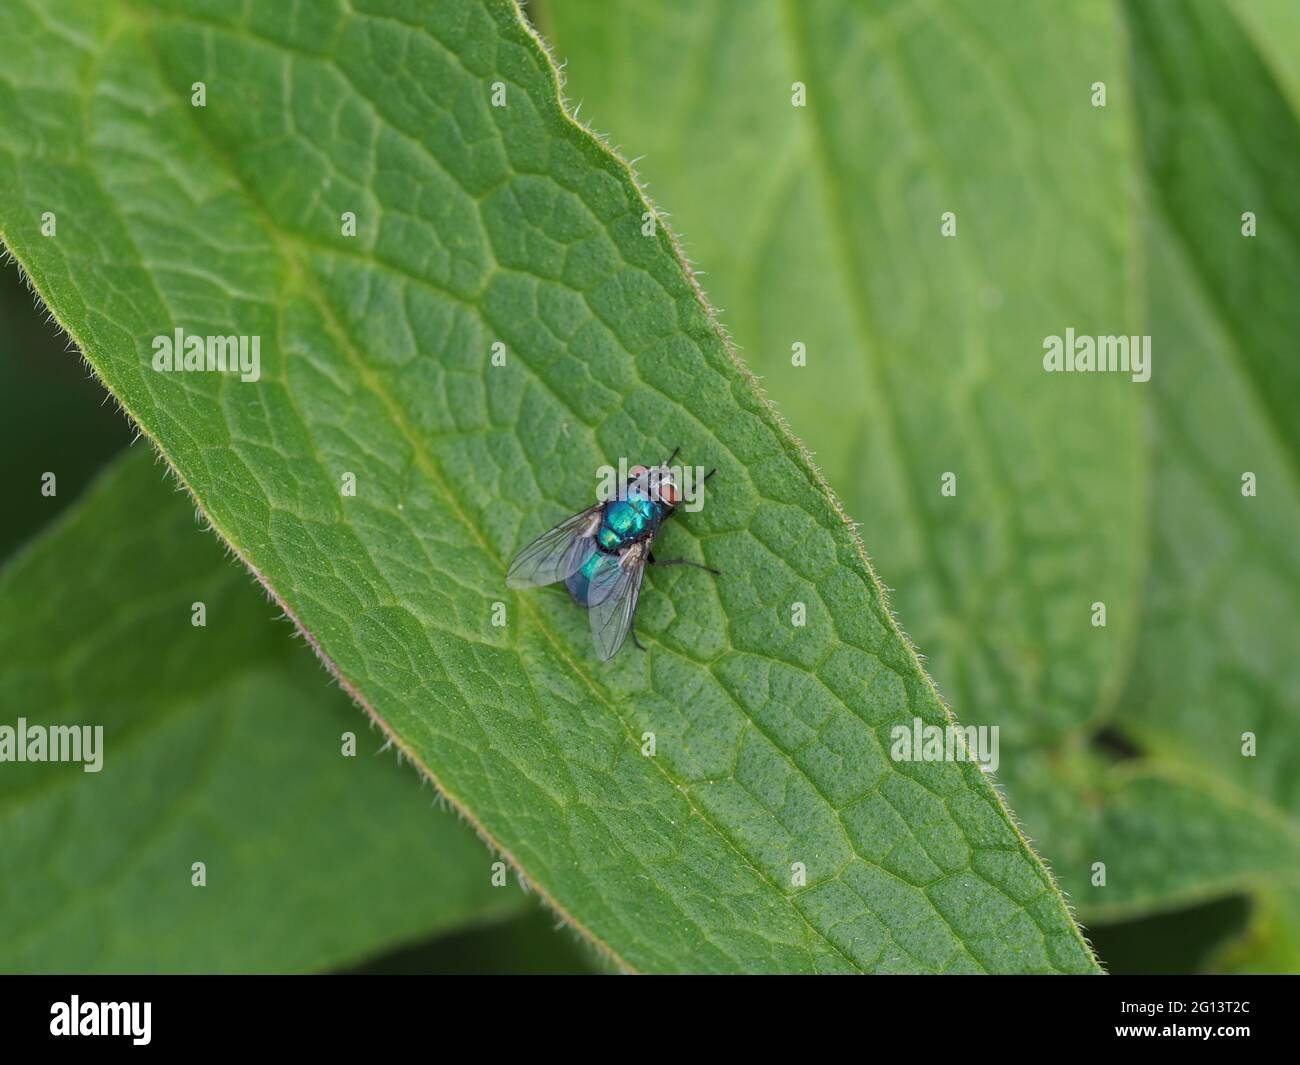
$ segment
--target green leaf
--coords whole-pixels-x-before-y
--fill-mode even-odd
[[[981,771],[970,763],[896,763],[888,757],[892,726],[949,717],[887,609],[861,546],[805,455],[728,350],[662,225],[643,237],[646,207],[624,165],[562,111],[550,61],[509,2],[412,5],[383,0],[297,10],[66,0],[56,8],[19,2],[0,14],[9,49],[0,64],[0,234],[110,389],[167,456],[219,532],[270,588],[407,751],[562,913],[629,967],[651,970],[1090,971],[1096,967],[1058,893]],[[637,621],[648,652],[595,662],[585,619],[561,594],[507,594],[503,578],[510,555],[553,521],[591,502],[598,463],[659,458],[680,443],[686,460],[720,466],[705,508],[674,523],[662,551],[717,563],[724,579],[684,570],[652,575]],[[260,381],[152,371],[153,338],[179,327],[189,333],[262,337]],[[44,211],[59,218],[57,238],[39,233]],[[341,236],[340,217],[355,211],[357,237]],[[808,625],[791,626],[793,603],[808,604]],[[491,625],[495,602],[507,603],[509,625]],[[507,106],[492,107],[493,83],[505,86]],[[494,342],[506,344],[505,366],[490,363]],[[191,106],[196,81],[206,86],[206,107]]]
[[[1260,899],[1295,882],[1296,632],[1300,630],[1295,343],[1300,246],[1295,200],[1300,21],[1288,0],[1171,5],[1088,3],[1050,12],[1019,3],[644,5],[566,0],[534,8],[566,65],[569,90],[595,124],[628,150],[672,214],[739,344],[846,498],[941,686],[970,721],[990,714],[1004,724],[1001,771],[1017,813],[1088,920],[1139,916],[1245,886]],[[1154,334],[1153,382],[1094,394],[1042,375],[1030,353],[1057,323],[1097,322],[1096,331]],[[1102,727],[1134,744],[1139,762],[1108,765],[1092,749]],[[813,123],[772,101],[795,80],[807,82]],[[938,469],[959,470],[959,493],[947,510],[931,488]],[[950,254],[936,237],[942,209],[959,215]],[[1108,628],[1089,632],[1083,613],[1096,600],[1108,605]],[[1258,470],[1261,496],[1242,499],[1240,474]],[[1241,238],[1241,211],[1259,212],[1260,236]],[[1109,89],[1106,109],[1083,107],[1096,80]],[[790,366],[792,340],[808,344],[807,367]],[[1258,732],[1259,755],[1241,757],[1244,731]],[[1107,863],[1107,888],[1092,886],[1096,861]],[[1276,929],[1290,911],[1273,904],[1267,923]]]
[[[382,742],[282,625],[274,623],[266,599],[195,522],[192,510],[142,449],[115,465],[50,533],[30,544],[0,575],[0,704],[7,708],[5,725],[102,727],[100,769],[87,773],[80,764],[6,763],[0,773],[0,841],[8,871],[0,881],[0,969],[7,971],[286,971],[332,967],[417,936],[519,913],[525,900],[519,891],[491,888],[491,857],[465,826],[431,808],[434,796],[388,758],[375,757]],[[355,733],[355,758],[341,755],[346,733]],[[204,603],[206,625],[191,625],[195,602]],[[206,886],[192,885],[194,862],[203,862]]]

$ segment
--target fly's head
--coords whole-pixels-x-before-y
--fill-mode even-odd
[[[681,491],[675,474],[668,464],[654,467],[634,466],[629,472],[632,483],[636,484],[650,499],[672,510],[677,506],[681,499]]]

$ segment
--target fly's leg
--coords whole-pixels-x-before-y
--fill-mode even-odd
[[[646,651],[646,647],[642,645],[636,635],[634,630],[629,629],[629,634],[635,647],[643,652]]]
[[[664,560],[656,559],[652,552],[649,552],[648,559],[650,564],[658,566],[686,565],[704,570],[718,576],[722,575],[720,570],[691,560],[682,559]]]

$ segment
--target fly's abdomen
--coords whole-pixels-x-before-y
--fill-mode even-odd
[[[609,555],[605,551],[597,550],[579,569],[566,579],[566,586],[573,600],[578,604],[585,607],[588,603],[590,585],[598,567],[608,564]]]

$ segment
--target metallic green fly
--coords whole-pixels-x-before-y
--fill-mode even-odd
[[[564,581],[574,603],[588,609],[594,643],[600,659],[609,660],[620,650],[629,634],[639,648],[632,626],[646,565],[691,565],[719,575],[718,570],[685,559],[657,560],[650,549],[662,526],[682,501],[682,488],[671,465],[678,449],[657,467],[634,466],[613,497],[578,513],[538,537],[518,553],[510,567],[506,581],[510,588],[536,587]],[[717,472],[714,468],[701,480],[701,485]]]

